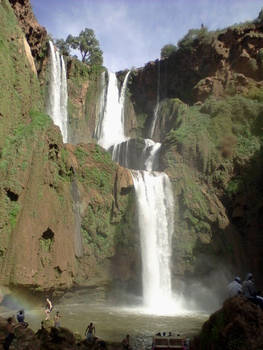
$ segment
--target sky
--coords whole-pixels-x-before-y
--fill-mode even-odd
[[[112,72],[143,66],[148,62],[159,58],[161,48],[165,45],[170,43],[175,45],[191,28],[200,28],[202,23],[210,30],[221,29],[233,24],[255,19],[263,6],[263,0],[31,0],[34,13],[39,23],[44,26],[52,37],[57,39],[61,38],[66,39],[68,34],[77,35],[86,27],[93,29],[103,51],[104,65]]]

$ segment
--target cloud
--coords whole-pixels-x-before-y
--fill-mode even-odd
[[[84,27],[93,28],[104,53],[104,63],[109,69],[114,71],[135,66],[142,66],[150,60],[154,60],[159,57],[161,47],[168,43],[177,43],[187,32],[191,28],[199,28],[202,23],[212,30],[224,27],[234,23],[250,20],[256,17],[262,5],[261,0],[248,1],[244,0],[129,0],[48,0],[31,0],[35,12],[40,23],[46,27],[49,33],[56,38],[66,38],[68,34],[77,35]]]

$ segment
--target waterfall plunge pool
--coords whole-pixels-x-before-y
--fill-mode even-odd
[[[50,316],[53,318],[57,310],[62,314],[61,322],[61,326],[68,328],[72,331],[81,334],[84,338],[84,333],[87,326],[90,322],[94,322],[96,329],[96,336],[107,341],[121,341],[127,333],[129,334],[135,343],[140,342],[140,348],[144,348],[141,343],[143,343],[147,349],[151,342],[151,337],[158,332],[170,332],[188,337],[191,337],[198,333],[202,325],[208,319],[208,314],[196,311],[187,311],[179,310],[173,314],[171,311],[169,315],[163,315],[151,314],[151,311],[137,306],[124,307],[110,306],[103,303],[93,303],[90,301],[84,302],[82,297],[76,295],[57,303],[54,303],[54,309]],[[39,306],[24,306],[26,316],[26,320],[31,328],[35,331],[40,328],[40,323],[44,318],[44,308]],[[0,307],[0,316],[7,317],[16,314],[16,310],[10,310]]]

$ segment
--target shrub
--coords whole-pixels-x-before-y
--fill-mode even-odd
[[[162,47],[161,52],[161,59],[165,59],[169,57],[177,51],[177,46],[176,46],[172,44],[166,44],[166,45]]]

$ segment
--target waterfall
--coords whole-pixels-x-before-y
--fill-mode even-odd
[[[67,104],[68,100],[67,85],[66,71],[64,61],[62,56],[60,56],[59,51],[56,49],[51,41],[49,41],[50,49],[50,72],[49,91],[47,107],[47,112],[52,119],[55,125],[59,126],[62,134],[63,140],[66,143],[68,140],[68,121]]]
[[[99,139],[102,132],[102,123],[104,115],[105,108],[107,95],[106,92],[106,87],[107,89],[105,74],[106,76],[105,70],[101,75],[101,93],[99,107],[99,118],[98,122],[96,126],[95,133],[95,139]]]
[[[158,157],[158,153],[161,147],[161,143],[156,143],[149,139],[141,139],[138,141],[135,139],[131,139],[115,145],[109,150],[112,152],[112,160],[113,160],[122,166],[130,169],[141,170],[158,170],[159,166]]]
[[[127,140],[125,136],[124,129],[124,107],[125,95],[128,79],[130,72],[126,74],[120,94],[118,89],[117,78],[115,74],[111,72],[108,72],[109,80],[108,78],[107,96],[105,110],[103,115],[103,119],[99,121],[100,125],[97,136],[98,142],[103,148],[108,149],[115,144],[117,144]]]
[[[96,131],[98,143],[106,149],[112,152],[112,159],[127,168],[131,169],[135,189],[140,233],[142,264],[143,304],[149,312],[171,312],[171,306],[174,305],[172,298],[171,275],[170,265],[172,240],[174,220],[173,216],[174,204],[172,187],[168,176],[164,173],[155,171],[159,169],[159,154],[161,147],[161,143],[157,143],[150,139],[130,139],[125,136],[124,129],[124,110],[125,94],[129,73],[128,71],[124,80],[120,95],[118,91],[117,80],[115,74],[109,73],[108,83],[106,95],[102,91],[101,98],[101,108],[100,119]],[[152,126],[151,136],[154,132],[157,117],[159,105],[159,74],[158,72],[157,103],[155,117]],[[105,82],[101,84],[105,87]],[[163,306],[167,303],[167,307]]]
[[[155,310],[160,307],[163,308],[164,304],[172,301],[171,277],[170,268],[171,246],[171,240],[173,232],[173,212],[174,206],[172,190],[168,176],[164,173],[158,173],[143,171],[132,171],[136,194],[139,222],[142,260],[143,301],[145,306],[151,310]]]
[[[159,113],[159,109],[160,91],[160,60],[158,60],[158,64],[157,68],[158,72],[157,77],[157,90],[156,105],[154,111],[154,113],[152,123],[150,129],[149,137],[152,138],[154,134],[155,128]]]
[[[161,145],[161,143],[156,143],[150,139],[145,139],[145,141],[146,145],[144,150],[143,153],[147,155],[147,151],[149,150],[149,155],[147,156],[144,165],[145,163],[145,168],[147,171],[151,171],[157,169],[159,165],[158,158],[157,154],[158,155]]]

